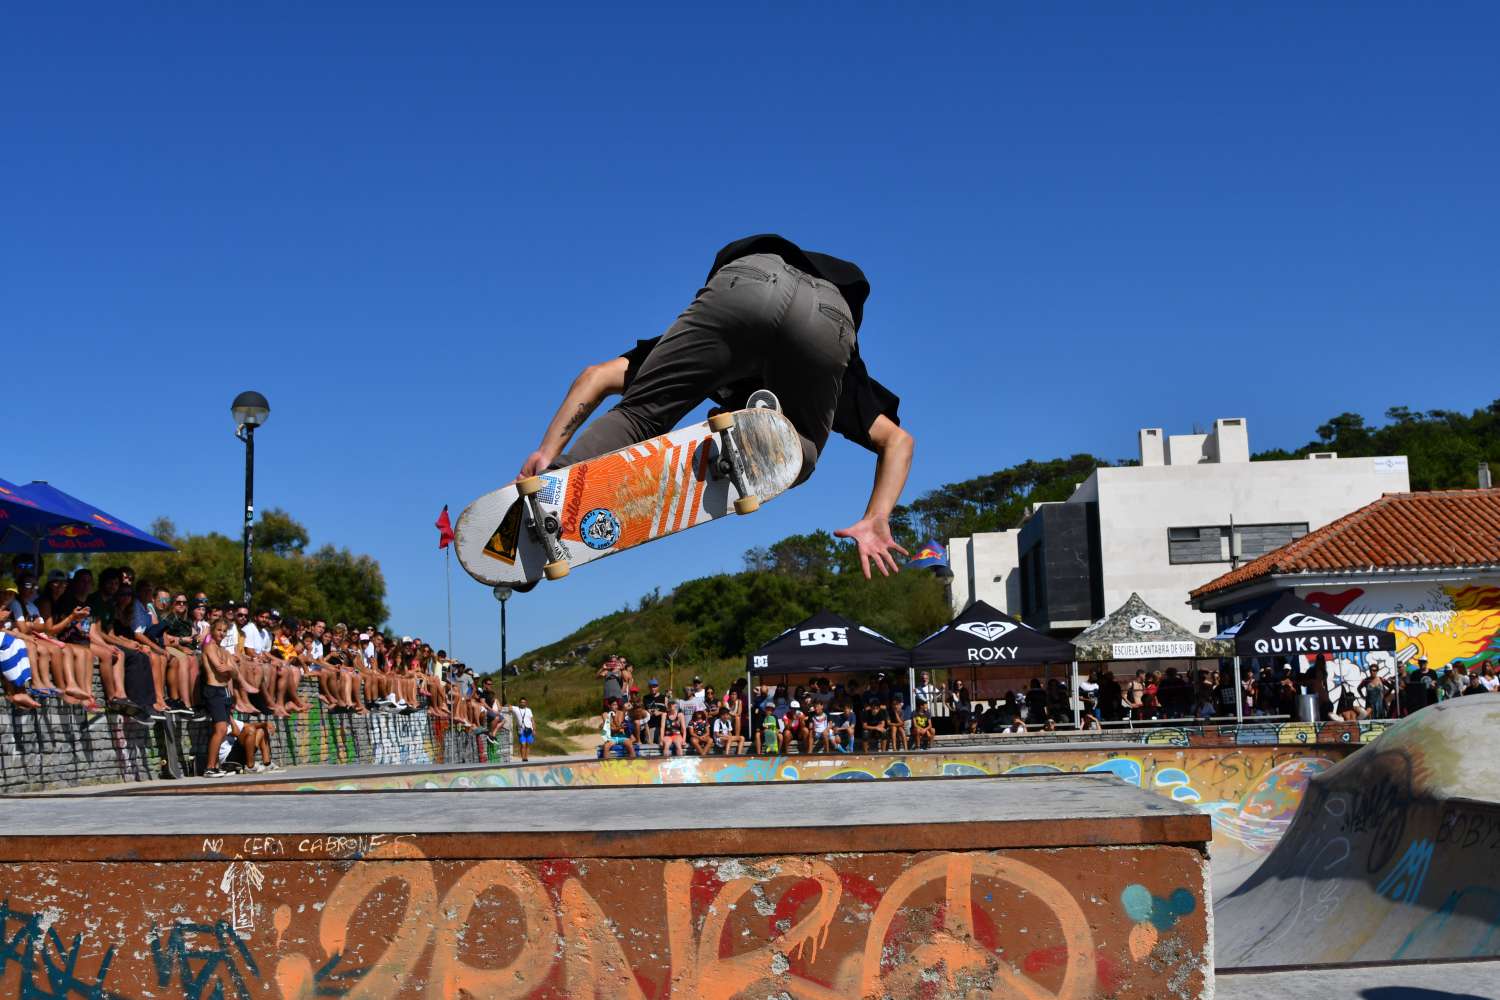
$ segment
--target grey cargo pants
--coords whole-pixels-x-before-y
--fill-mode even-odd
[[[802,438],[804,460],[799,482],[809,477],[830,433],[844,374],[855,346],[855,330],[846,301],[836,286],[787,264],[778,254],[756,254],[736,259],[719,270],[655,345],[617,405],[583,429],[559,463],[567,464],[617,450],[671,430],[689,412],[720,388],[749,379],[777,394],[783,410]]]

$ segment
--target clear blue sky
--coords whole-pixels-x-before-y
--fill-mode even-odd
[[[163,513],[185,530],[237,532],[243,466],[227,407],[241,388],[265,392],[274,412],[258,439],[257,502],[290,509],[314,538],[376,555],[387,573],[393,627],[445,642],[443,566],[431,520],[514,476],[576,369],[661,331],[692,296],[720,244],[770,230],[861,263],[874,284],[860,341],[873,373],[896,390],[919,447],[907,496],[1032,457],[1132,454],[1137,426],[1184,432],[1225,414],[1248,417],[1254,448],[1302,444],[1325,417],[1350,409],[1376,418],[1388,405],[1471,409],[1499,396],[1500,236],[1500,7],[1489,3],[1426,5],[986,4],[930,11],[908,4],[516,6],[364,5],[12,5],[0,24],[0,308],[10,384],[1,477],[49,480],[143,525]],[[738,565],[745,547],[857,518],[869,487],[870,457],[835,438],[813,481],[753,516],[704,528],[598,565],[511,602],[511,652],[522,652],[655,587]],[[455,651],[481,666],[497,659],[494,599],[454,567]]]

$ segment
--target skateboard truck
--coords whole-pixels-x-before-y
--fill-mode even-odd
[[[544,566],[544,575],[549,580],[557,580],[569,574],[570,566],[566,551],[562,544],[560,524],[555,514],[545,512],[537,495],[545,484],[541,477],[533,476],[517,482],[517,491],[525,505],[528,527],[544,548],[548,560]]]
[[[720,436],[720,443],[717,470],[720,475],[728,477],[739,495],[734,502],[735,513],[743,515],[751,513],[758,509],[761,500],[749,488],[743,455],[734,432],[735,422],[733,413],[723,413],[710,416],[708,422],[710,430]]]

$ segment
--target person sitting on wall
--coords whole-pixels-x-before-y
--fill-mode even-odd
[[[695,709],[688,727],[688,738],[694,753],[700,756],[709,756],[712,746],[712,739],[704,709]]]
[[[622,750],[627,757],[632,758],[636,757],[635,742],[627,731],[626,717],[619,698],[613,697],[607,701],[608,708],[603,715],[601,756],[607,758],[613,751]]]
[[[919,700],[911,720],[911,744],[913,749],[931,749],[936,736],[935,726],[926,701]]]
[[[864,752],[875,752],[884,749],[889,733],[889,721],[884,707],[876,701],[867,705],[862,715]]]
[[[829,714],[826,710],[823,702],[814,698],[810,712],[807,717],[807,722],[810,731],[813,752],[833,752],[833,729]]]
[[[721,754],[743,755],[745,751],[745,739],[738,731],[737,719],[733,717],[728,706],[721,705],[712,724],[712,732],[714,747]]]
[[[10,628],[11,611],[4,596],[0,594],[0,675],[4,681],[4,689],[11,703],[19,708],[33,710],[41,706],[30,694],[27,689],[32,677],[27,644]],[[14,590],[5,593],[14,594]]]
[[[888,741],[889,749],[893,751],[903,751],[909,748],[907,720],[905,716],[904,704],[898,695],[892,694],[889,699],[887,715],[889,725],[888,734]]]
[[[661,722],[661,747],[663,756],[682,756],[685,752],[687,722],[676,701],[671,701],[667,706]]]
[[[843,753],[852,753],[854,748],[855,728],[855,720],[853,711],[846,696],[841,695],[834,698],[828,711],[830,738],[829,751],[836,750]]]
[[[760,755],[772,755],[780,753],[782,743],[781,739],[782,723],[775,710],[775,703],[769,699],[760,702],[760,708],[756,715],[754,740],[756,753]]]

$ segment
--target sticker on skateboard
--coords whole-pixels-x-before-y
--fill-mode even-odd
[[[801,470],[802,456],[800,437],[769,396],[769,404],[717,416],[617,451],[514,483],[478,498],[463,511],[455,526],[455,546],[461,566],[478,581],[492,585],[521,585],[545,577],[557,579],[574,567],[735,512],[749,513],[792,486]]]

